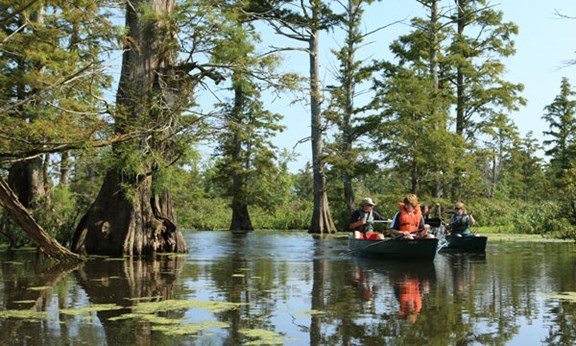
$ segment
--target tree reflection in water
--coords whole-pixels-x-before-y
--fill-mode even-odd
[[[551,297],[553,293],[573,292],[576,285],[574,244],[543,243],[517,244],[510,243],[490,244],[485,254],[439,254],[434,261],[422,262],[375,261],[349,256],[345,239],[313,238],[304,233],[264,232],[236,235],[226,232],[191,232],[186,234],[191,252],[185,257],[160,256],[151,261],[141,260],[93,258],[77,266],[55,265],[36,258],[33,252],[0,252],[1,268],[0,332],[4,338],[3,345],[75,345],[84,343],[103,345],[239,345],[243,344],[326,345],[484,345],[529,344],[537,338],[546,344],[574,345],[576,337],[574,302]]]
[[[181,256],[158,256],[152,260],[145,260],[121,259],[117,260],[95,259],[87,261],[75,274],[79,285],[86,293],[91,304],[99,305],[106,304],[114,304],[124,308],[119,310],[97,311],[97,317],[102,325],[109,345],[130,340],[139,345],[151,345],[153,340],[152,335],[152,322],[138,320],[136,324],[132,319],[113,320],[114,317],[119,317],[124,314],[133,312],[137,305],[146,302],[160,302],[172,299],[174,294],[174,286],[178,279],[185,263],[185,258]],[[166,311],[158,313],[158,316],[174,319],[183,317],[184,311]]]

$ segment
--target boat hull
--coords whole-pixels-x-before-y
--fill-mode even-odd
[[[484,252],[486,248],[487,242],[487,236],[470,236],[466,237],[446,236],[448,244],[443,250],[455,251],[472,252]]]
[[[420,260],[433,260],[437,252],[438,239],[433,238],[417,239],[397,239],[375,240],[357,239],[349,238],[349,249],[352,254],[356,256],[362,257],[382,259]]]

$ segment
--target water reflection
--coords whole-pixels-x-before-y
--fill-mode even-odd
[[[88,261],[74,273],[79,287],[83,289],[87,296],[90,304],[95,306],[112,305],[121,307],[117,309],[97,311],[96,318],[102,324],[107,344],[118,344],[130,340],[139,345],[149,345],[153,344],[152,323],[145,320],[138,319],[136,324],[133,319],[114,319],[129,313],[133,313],[138,304],[145,302],[157,302],[166,301],[174,297],[174,286],[182,271],[186,259],[182,257],[159,256],[153,260],[139,260],[127,259],[119,260],[93,259]],[[173,318],[179,318],[183,317],[183,312],[165,311],[157,313],[158,317]]]
[[[434,284],[436,280],[436,272],[434,262],[430,261],[422,262],[408,262],[388,261],[384,262],[376,260],[360,259],[353,259],[354,266],[352,267],[353,277],[352,283],[358,290],[366,312],[377,312],[373,309],[366,309],[366,307],[374,307],[374,299],[381,296],[380,300],[387,300],[392,293],[396,300],[398,305],[396,309],[397,315],[410,323],[415,323],[422,308],[422,301],[425,295],[430,294],[430,286]]]
[[[485,253],[462,253],[454,252],[452,253],[447,253],[443,254],[448,264],[448,273],[450,274],[453,285],[453,290],[455,294],[461,294],[466,292],[471,287],[475,287],[475,272],[473,269],[474,266],[478,266],[486,263],[486,258]]]
[[[253,232],[239,235],[222,232],[193,232],[186,234],[191,253],[185,257],[162,256],[150,261],[112,260],[96,258],[72,267],[54,265],[38,260],[31,252],[1,253],[0,331],[6,338],[6,345],[75,344],[128,345],[232,345],[255,344],[314,345],[524,345],[537,341],[542,344],[573,345],[576,341],[575,319],[576,307],[574,301],[551,298],[551,294],[576,291],[576,252],[574,244],[532,243],[491,243],[484,254],[439,254],[433,262],[390,262],[356,258],[347,254],[346,240],[330,238],[318,239],[302,233]]]
[[[407,273],[399,282],[394,285],[394,292],[400,303],[399,316],[405,316],[408,322],[415,323],[422,307],[422,299],[420,287],[420,282],[418,277],[412,277]],[[426,281],[426,287],[430,287],[428,285]]]

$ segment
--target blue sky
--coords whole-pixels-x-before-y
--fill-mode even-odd
[[[542,131],[547,129],[546,123],[541,119],[544,107],[552,102],[558,94],[562,77],[568,77],[572,84],[576,84],[576,67],[567,65],[568,60],[576,60],[576,0],[520,1],[508,1],[490,3],[504,13],[504,21],[513,22],[519,26],[519,33],[516,37],[516,55],[503,61],[508,65],[505,79],[511,82],[524,84],[525,89],[522,95],[528,102],[521,110],[511,116],[523,137],[530,131],[542,143]],[[361,50],[360,54],[366,59],[377,58],[391,58],[388,47],[390,42],[410,30],[409,21],[411,17],[423,15],[422,6],[412,0],[383,0],[368,7],[366,13],[366,31],[405,19],[404,23],[395,24],[381,31],[367,39],[371,44]],[[273,141],[279,148],[286,148],[299,154],[298,159],[290,165],[290,169],[295,172],[304,167],[305,163],[311,159],[311,143],[307,142],[294,147],[298,142],[310,134],[310,118],[308,105],[301,103],[291,103],[292,99],[288,96],[270,103],[271,110],[284,114],[285,118],[283,122],[288,128]],[[321,81],[326,85],[331,83],[331,72],[337,65],[336,59],[330,53],[330,48],[336,48],[338,44],[338,37],[333,35],[323,37],[321,44]],[[305,75],[308,73],[308,58],[304,53],[299,52],[290,54],[284,67],[288,71],[295,71]],[[453,1],[444,0],[440,2],[440,6],[452,6]],[[556,11],[575,19],[558,18]]]

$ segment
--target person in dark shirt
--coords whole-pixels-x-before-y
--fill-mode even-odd
[[[375,204],[371,198],[365,198],[361,201],[360,208],[352,213],[350,220],[349,227],[354,233],[354,238],[365,239],[384,239],[383,235],[374,231],[374,222],[376,221],[391,222],[386,218],[385,218],[373,209]]]

